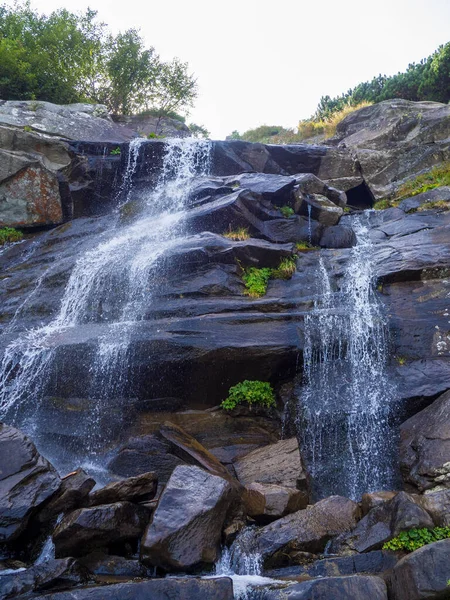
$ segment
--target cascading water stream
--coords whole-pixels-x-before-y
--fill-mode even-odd
[[[234,600],[260,600],[262,591],[264,586],[285,583],[262,576],[262,557],[252,548],[253,532],[251,527],[242,530],[229,548],[224,547],[220,560],[216,563],[215,576],[229,577],[233,580]]]
[[[96,426],[102,412],[108,411],[110,398],[121,398],[128,383],[126,375],[130,336],[137,323],[144,318],[153,292],[161,259],[183,239],[186,213],[185,206],[192,178],[196,175],[205,175],[209,171],[210,142],[190,139],[165,140],[165,153],[159,181],[151,192],[130,194],[141,144],[136,142],[130,152],[122,189],[128,201],[136,202],[142,215],[128,225],[121,225],[119,220],[115,229],[107,234],[103,240],[77,260],[65,289],[58,314],[48,325],[25,332],[8,346],[3,357],[0,373],[0,416],[7,422],[19,426],[39,440],[37,413],[53,370],[58,343],[78,327],[88,324],[106,324],[99,336],[90,368],[91,381],[87,386],[86,396],[91,404],[91,417],[84,425],[89,454],[95,454],[98,437],[108,433]]]
[[[320,259],[318,272],[319,288],[315,308],[305,319],[304,380],[299,395],[297,425],[304,458],[311,475],[313,495],[316,499],[337,493],[357,499],[365,492],[396,488],[395,453],[396,440],[392,420],[392,407],[394,399],[394,390],[385,372],[388,353],[387,324],[381,305],[374,291],[374,277],[371,260],[371,245],[366,227],[361,218],[355,218],[353,225],[357,240],[356,246],[351,250],[350,258],[338,291],[333,291],[324,260]]]

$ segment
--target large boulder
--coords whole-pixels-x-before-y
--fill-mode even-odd
[[[400,560],[393,570],[389,583],[392,600],[423,600],[442,599],[450,597],[449,584],[450,540],[444,540],[426,545]]]
[[[151,523],[143,535],[141,546],[141,561],[148,565],[160,567],[168,571],[175,570],[190,570],[202,564],[213,564],[218,557],[222,527],[228,510],[234,497],[234,489],[230,482],[220,477],[211,474],[196,466],[178,466],[174,471],[162,494]]]
[[[414,102],[398,99],[378,103],[351,113],[337,127],[336,135],[332,142],[341,147],[351,150],[358,161],[365,181],[373,195],[377,199],[387,197],[395,193],[402,184],[450,158],[450,148],[448,141],[450,134],[450,106],[434,102]]]
[[[31,440],[19,430],[4,424],[0,424],[0,543],[10,542],[17,538],[25,529],[29,520],[59,489],[61,485],[61,479],[51,464],[39,454]]]
[[[112,585],[92,587],[75,588],[65,592],[51,593],[32,597],[36,600],[106,600],[150,600],[195,600],[233,600],[233,589],[232,580],[226,577],[205,579],[195,578],[178,578],[172,577],[163,579],[151,579],[143,582],[119,583]]]
[[[140,537],[148,522],[150,513],[145,507],[136,505],[129,502],[121,502],[112,504],[103,505],[75,510],[64,517],[53,533],[53,540],[55,547],[55,554],[58,559],[68,556],[80,556],[85,555],[97,549],[107,548],[112,545],[116,545],[135,540]]]
[[[297,438],[289,438],[253,451],[245,456],[234,462],[234,467],[239,481],[244,485],[251,484],[255,482],[265,484],[273,484],[290,488],[296,488],[303,491],[307,491],[307,474],[303,464],[299,449]]]
[[[79,140],[97,142],[126,142],[137,135],[132,131],[115,124],[108,113],[106,106],[95,104],[82,104],[58,105],[42,101],[0,101],[0,125],[21,128],[28,128],[36,132],[72,140]]]
[[[250,544],[253,550],[261,555],[266,566],[275,566],[286,559],[290,552],[323,552],[328,541],[338,535],[351,530],[355,527],[359,516],[359,508],[358,504],[346,498],[338,496],[331,496],[305,509],[282,518],[258,530],[254,531]]]
[[[400,450],[401,470],[405,482],[420,491],[450,488],[450,391],[443,394],[429,406],[403,423],[400,429],[401,441]]]

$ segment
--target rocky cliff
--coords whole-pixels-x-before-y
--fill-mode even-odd
[[[3,160],[0,224],[22,226],[27,239],[0,249],[0,344],[2,350],[0,456],[0,597],[91,595],[106,593],[116,597],[232,598],[232,584],[226,576],[237,573],[290,579],[289,595],[301,598],[440,598],[446,591],[449,544],[445,538],[406,556],[385,551],[383,545],[411,528],[440,529],[450,525],[448,437],[450,373],[450,188],[443,186],[406,199],[386,210],[369,210],[375,199],[393,194],[406,180],[448,159],[448,106],[398,101],[365,108],[344,121],[330,146],[267,146],[242,142],[187,142],[72,139],[28,131],[16,123],[0,125]],[[337,391],[342,404],[317,406],[325,426],[328,418],[339,420],[337,455],[345,456],[348,423],[355,424],[354,414],[378,409],[385,422],[383,445],[372,448],[394,457],[390,466],[395,489],[371,489],[351,499],[338,495],[354,466],[343,460],[335,470],[332,495],[317,501],[314,472],[298,413],[305,397],[311,365],[335,360],[340,370],[319,371]],[[244,380],[267,380],[276,389],[275,408],[241,406],[228,413],[218,406],[232,386]],[[151,577],[169,572],[202,574],[218,560],[221,545],[231,546],[231,564],[218,566],[219,579]],[[251,294],[245,276],[259,269],[267,273],[267,293]],[[352,356],[354,337],[345,333],[356,325],[362,329],[361,356]],[[354,387],[357,369],[366,369],[369,387]],[[285,592],[274,585],[256,593],[280,599]],[[364,436],[356,442],[367,464],[381,457],[364,453]],[[31,434],[39,450],[59,467],[59,474],[17,426]],[[50,534],[50,552],[42,563],[42,542]],[[374,349],[375,329],[384,340]],[[107,486],[94,492],[95,477]],[[371,370],[375,354],[382,371]],[[370,386],[378,386],[377,407]],[[323,555],[330,545],[334,558]],[[343,332],[337,341],[329,332]]]

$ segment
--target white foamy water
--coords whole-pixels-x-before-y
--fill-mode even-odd
[[[90,367],[90,382],[86,382],[86,397],[92,399],[91,419],[86,424],[86,438],[90,444],[90,453],[95,453],[98,436],[102,435],[98,428],[100,415],[110,407],[106,403],[112,397],[120,397],[128,383],[126,376],[130,336],[137,323],[144,317],[154,291],[163,258],[183,240],[186,211],[185,206],[194,175],[207,175],[209,168],[210,142],[190,139],[165,140],[163,163],[157,184],[152,190],[133,193],[133,179],[139,160],[139,153],[145,140],[137,139],[130,144],[127,167],[120,190],[129,201],[136,202],[139,215],[127,224],[117,225],[115,229],[107,233],[98,244],[80,256],[73,269],[64,291],[59,311],[53,320],[44,326],[27,331],[11,343],[4,353],[0,370],[0,417],[10,423],[19,425],[32,435],[39,434],[34,412],[46,390],[46,386],[55,379],[54,367],[57,348],[79,325],[100,323],[104,325],[97,339]]]
[[[390,422],[394,390],[385,372],[388,355],[387,322],[374,288],[375,283],[372,265],[372,247],[364,221],[357,218],[352,222],[358,242],[352,250],[339,290],[333,291],[324,261],[320,258],[318,274],[318,300],[313,311],[305,317],[304,383],[299,394],[299,409],[298,430],[316,498],[339,494],[358,499],[362,493],[384,489],[393,489],[396,479],[394,454],[395,438]]]

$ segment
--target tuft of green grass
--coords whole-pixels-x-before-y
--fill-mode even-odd
[[[288,218],[294,215],[295,213],[295,212],[292,207],[286,205],[279,208],[280,211],[285,218]]]
[[[296,260],[295,256],[290,256],[292,257],[287,257],[281,260],[279,266],[275,269],[272,270],[272,278],[277,279],[290,279],[294,273],[296,269]]]
[[[234,230],[230,230],[222,235],[227,238],[236,241],[244,241],[250,238],[251,237],[249,233],[248,228],[241,227]]]
[[[364,101],[354,106],[350,105],[344,106],[341,110],[333,113],[328,119],[324,120],[307,119],[299,122],[298,127],[298,135],[301,140],[306,139],[320,135],[324,135],[325,138],[329,138],[335,135],[338,124],[346,117],[357,110],[371,105],[371,102]]]
[[[22,232],[10,227],[7,227],[0,229],[0,245],[4,245],[6,243],[16,242],[22,240],[23,236]]]
[[[116,147],[110,151],[110,155],[115,156],[120,156],[121,154],[121,149],[120,147]]]
[[[400,202],[400,200],[388,199],[382,199],[374,203],[373,208],[376,210],[384,210],[390,208],[397,207]]]
[[[233,410],[238,404],[247,403],[251,407],[255,405],[263,406],[269,408],[276,405],[274,392],[270,383],[257,380],[245,380],[229,388],[228,397],[221,403],[221,407],[225,410]]]
[[[258,298],[265,295],[266,293],[269,280],[272,274],[272,268],[265,268],[247,267],[244,271],[242,278],[246,288],[243,293],[253,298]]]
[[[308,251],[315,250],[319,250],[320,248],[311,244],[308,242],[304,241],[300,241],[295,244],[295,247],[298,252]]]
[[[428,172],[418,176],[414,179],[403,184],[399,189],[396,197],[401,199],[414,196],[419,194],[441,186],[450,186],[450,162],[446,162],[434,167]]]
[[[437,201],[432,201],[426,202],[417,208],[417,212],[422,212],[427,210],[436,209],[442,211],[446,211],[450,210],[450,202],[447,202],[443,200],[435,200]]]

